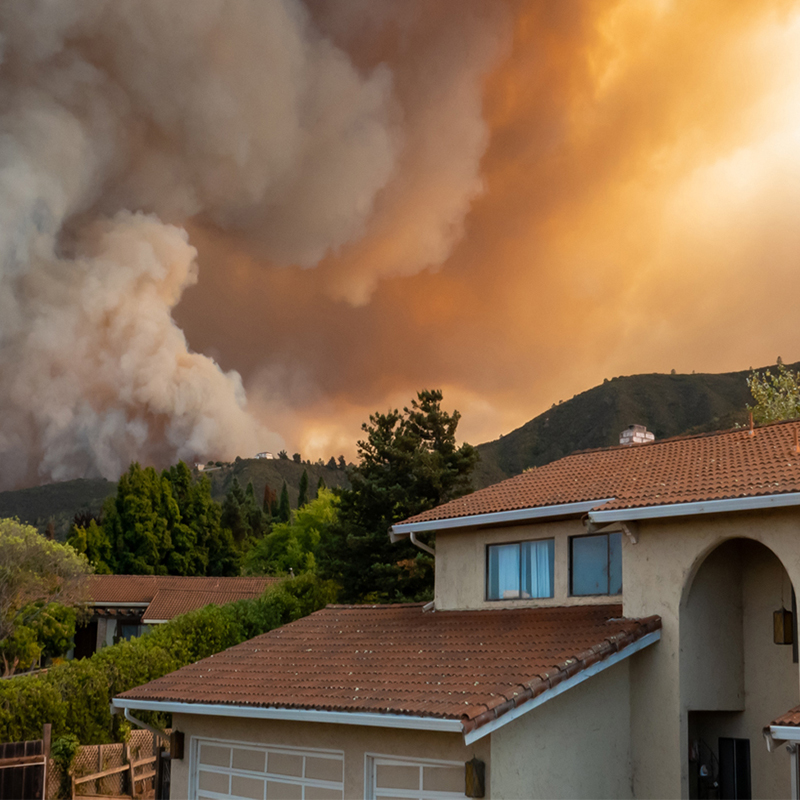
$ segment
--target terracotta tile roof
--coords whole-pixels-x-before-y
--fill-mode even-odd
[[[467,731],[475,728],[661,627],[658,616],[640,620],[620,619],[620,605],[466,611],[423,612],[420,604],[380,606],[332,606],[122,694],[125,699],[356,712],[388,713],[462,720]]]
[[[159,590],[144,613],[142,619],[144,623],[168,620],[192,610],[198,609],[210,604],[221,605],[243,599],[251,599],[259,597],[264,591],[265,585],[263,582],[260,589],[252,592],[219,590],[201,591],[167,590]],[[263,579],[275,581],[280,579]]]
[[[785,713],[770,723],[770,726],[800,727],[800,706],[796,706]]]
[[[263,577],[202,577],[123,575],[94,575],[90,577],[92,598],[95,605],[107,605],[136,603],[147,606],[143,616],[143,620],[167,620],[185,612],[211,604],[220,605],[237,600],[259,597],[269,584],[279,582],[281,578]]]
[[[800,491],[800,456],[795,447],[800,420],[757,427],[752,437],[747,429],[660,440],[647,444],[613,447],[576,453],[414,516],[403,522],[410,523],[448,519],[495,512],[613,498],[594,510],[616,509],[773,494]]]

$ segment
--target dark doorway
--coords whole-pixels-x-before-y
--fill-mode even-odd
[[[746,739],[719,737],[719,746],[720,799],[725,800],[751,800],[750,741]]]
[[[96,650],[97,635],[98,629],[98,623],[96,619],[87,625],[79,628],[75,635],[74,658],[83,658],[91,656]]]

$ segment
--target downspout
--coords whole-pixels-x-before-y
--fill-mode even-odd
[[[128,708],[124,708],[124,718],[139,728],[148,730],[155,736],[167,742],[170,742],[170,737],[165,731],[155,728],[133,716]]]
[[[411,531],[410,536],[410,540],[413,545],[422,550],[428,553],[435,558],[435,550],[430,546],[418,540],[415,533]]]
[[[435,559],[435,550],[430,546],[418,540],[415,533],[411,531],[410,536],[410,540],[413,545],[422,550],[430,554]],[[434,609],[435,601],[431,601],[422,607],[423,612],[427,612]]]

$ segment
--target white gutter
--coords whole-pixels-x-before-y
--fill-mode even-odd
[[[635,508],[589,511],[588,516],[592,523],[605,523],[634,520],[663,518],[681,516],[767,509],[796,506],[800,505],[800,492],[787,493],[694,502],[678,503]],[[600,505],[599,501],[593,505]]]
[[[768,730],[772,737],[778,744],[785,741],[800,741],[800,727],[792,726],[770,726]]]
[[[646,635],[614,654],[584,669],[548,690],[527,701],[497,718],[464,735],[464,744],[469,745],[568,690],[625,659],[661,639],[660,629]]]
[[[400,729],[463,733],[465,744],[469,745],[568,690],[661,639],[661,630],[655,630],[614,654],[586,668],[552,688],[495,719],[468,733],[464,733],[463,726],[460,720],[393,714],[324,711],[311,709],[293,709],[217,704],[194,703],[116,698],[112,699],[112,708],[129,709],[170,713],[261,719],[342,724]]]
[[[553,517],[580,515],[599,505],[609,502],[614,498],[601,499],[511,510],[413,523],[400,523],[393,525],[390,531],[390,537],[393,542],[408,534],[459,528],[492,525]]]
[[[112,705],[117,708],[172,713],[217,716],[235,716],[239,718],[247,718],[331,723],[431,731],[462,732],[462,723],[458,720],[403,715],[354,712],[340,712],[300,709],[269,708],[233,705],[154,701],[113,698]]]

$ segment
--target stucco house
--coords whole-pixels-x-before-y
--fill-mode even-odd
[[[169,711],[185,742],[182,758],[172,763],[172,796],[224,800],[235,798],[414,798],[444,800],[467,796],[501,798],[572,797],[785,797],[797,792],[796,742],[800,739],[800,702],[794,586],[800,577],[800,422],[787,422],[757,428],[657,441],[627,435],[628,445],[574,454],[396,524],[390,534],[428,547],[435,532],[436,580],[434,601],[429,605],[334,606],[125,693],[113,700],[117,709]]]
[[[95,652],[118,641],[140,635],[152,626],[165,623],[177,616],[210,604],[220,605],[238,600],[256,598],[263,594],[268,585],[279,582],[280,578],[260,577],[231,577],[124,575],[90,575],[89,588],[91,617],[76,631],[75,645],[69,656],[79,658],[90,656]]]

